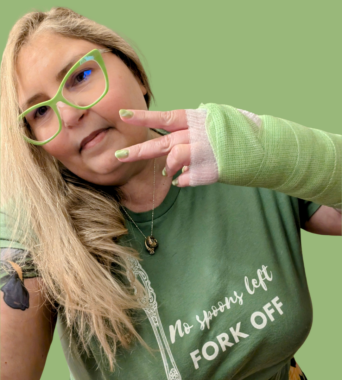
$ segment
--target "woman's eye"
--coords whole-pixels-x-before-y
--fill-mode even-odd
[[[47,111],[49,107],[45,106],[44,106],[37,108],[34,114],[34,118],[36,119],[37,118],[43,117]]]
[[[74,82],[77,84],[82,83],[82,82],[87,80],[90,77],[92,70],[88,69],[89,70],[85,70],[80,73],[75,77]]]

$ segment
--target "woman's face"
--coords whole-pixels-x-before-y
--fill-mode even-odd
[[[102,54],[107,70],[109,79],[109,91],[103,99],[89,110],[78,110],[65,104],[59,107],[63,122],[61,132],[51,141],[40,148],[45,150],[61,162],[66,167],[78,176],[90,182],[102,185],[121,185],[142,166],[142,162],[128,164],[119,162],[114,155],[115,151],[144,141],[150,138],[151,131],[146,128],[129,125],[120,120],[119,109],[147,109],[144,97],[146,90],[121,60],[111,52]],[[17,65],[19,105],[23,106],[27,100],[37,94],[41,94],[35,103],[36,104],[54,97],[59,87],[61,80],[56,79],[57,74],[70,62],[75,63],[84,55],[95,48],[99,49],[103,47],[84,40],[71,39],[53,33],[35,36],[20,51]],[[80,149],[82,140],[96,130],[107,129],[95,139]]]

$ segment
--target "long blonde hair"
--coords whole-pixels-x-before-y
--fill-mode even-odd
[[[78,332],[80,347],[86,351],[92,338],[96,338],[108,359],[110,370],[114,369],[116,349],[119,344],[127,349],[134,337],[145,344],[135,329],[132,314],[143,307],[141,301],[146,295],[143,287],[131,272],[129,263],[132,258],[138,258],[138,253],[130,247],[125,247],[118,244],[120,237],[127,233],[119,206],[120,196],[119,191],[110,196],[70,172],[59,162],[40,148],[25,142],[19,132],[18,117],[19,109],[17,92],[16,63],[21,48],[35,34],[48,31],[67,37],[82,39],[110,48],[120,58],[147,89],[145,99],[148,107],[153,95],[144,69],[135,51],[126,41],[113,31],[66,8],[57,7],[47,12],[34,12],[26,14],[15,24],[10,34],[3,56],[1,67],[1,206],[15,216],[10,227],[13,233],[12,238],[20,242],[30,254],[42,281],[42,290],[49,301],[63,307],[63,314],[71,335],[74,330]]]

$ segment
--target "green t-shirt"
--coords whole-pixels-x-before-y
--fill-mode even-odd
[[[242,187],[217,183],[207,186],[182,188],[172,187],[162,204],[154,210],[154,235],[160,243],[155,254],[151,256],[145,249],[143,236],[127,218],[129,233],[121,243],[131,245],[139,251],[143,260],[135,263],[135,272],[149,290],[151,304],[145,319],[137,328],[143,339],[154,351],[153,355],[137,343],[130,351],[120,350],[117,357],[117,366],[114,374],[108,371],[95,343],[91,348],[92,355],[71,356],[68,339],[61,319],[58,320],[58,329],[72,376],[76,380],[101,379],[165,379],[169,380],[180,379],[216,380],[231,379],[267,380],[281,370],[280,380],[288,380],[289,361],[308,336],[312,322],[312,307],[306,279],[301,248],[300,229],[321,205],[299,199],[269,189]],[[151,212],[129,213],[145,235],[149,235],[151,226]]]
[[[312,322],[312,307],[306,279],[301,248],[300,230],[321,205],[266,188],[239,186],[221,183],[205,186],[178,188],[172,186],[167,196],[154,213],[154,235],[160,244],[153,257],[144,248],[144,238],[128,218],[126,223],[130,233],[123,237],[119,244],[131,245],[141,253],[142,262],[134,262],[134,271],[147,288],[150,296],[150,307],[145,310],[145,318],[137,327],[137,331],[153,350],[153,355],[137,343],[129,351],[119,350],[115,373],[109,372],[105,359],[94,340],[88,357],[86,353],[77,354],[74,341],[69,342],[62,316],[58,318],[57,326],[71,374],[71,379],[80,380],[107,379],[144,380],[155,379],[178,380],[183,379],[212,380],[237,379],[254,380],[288,380],[290,360],[309,334]],[[145,235],[149,235],[151,226],[151,212],[129,213]],[[2,259],[8,260],[9,254],[13,253],[12,261],[23,256],[19,244],[12,251],[1,249]],[[1,273],[2,285],[15,274],[11,266],[4,265]],[[0,234],[0,243],[3,248],[9,247],[8,234],[2,223]],[[31,263],[23,273],[23,277],[32,277]]]
[[[115,373],[109,372],[96,344],[91,345],[91,356],[75,354],[75,343],[71,341],[71,351],[63,320],[59,315],[57,326],[71,373],[71,380],[110,379],[140,380],[159,379],[192,379],[205,380],[242,379],[265,380],[270,379],[281,369],[281,380],[288,380],[289,361],[306,339],[312,325],[312,307],[306,279],[301,248],[300,228],[316,212],[320,205],[263,188],[252,188],[217,183],[207,186],[180,188],[172,187],[161,205],[154,210],[154,234],[160,245],[152,257],[145,249],[143,236],[127,218],[128,234],[120,244],[130,244],[140,252],[143,260],[135,266],[136,273],[149,289],[151,306],[146,312],[146,319],[136,328],[142,337],[154,351],[153,355],[137,343],[130,351],[119,350]],[[129,213],[146,236],[150,233],[151,221],[151,212]],[[2,223],[0,247],[8,247],[7,234]],[[28,271],[23,277],[32,277],[32,271]]]

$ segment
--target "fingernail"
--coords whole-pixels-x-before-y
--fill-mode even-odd
[[[116,159],[117,158],[125,158],[129,156],[129,151],[127,150],[119,150],[115,152]]]
[[[127,118],[128,118],[132,117],[134,113],[131,111],[129,111],[125,109],[121,109],[119,112],[120,116]]]
[[[186,169],[186,166],[183,166],[182,171],[183,174]]]
[[[177,186],[178,184],[178,179],[174,179],[172,182],[172,185]]]
[[[163,171],[162,169],[162,174],[163,176],[167,176],[166,169],[166,167],[164,167]]]

